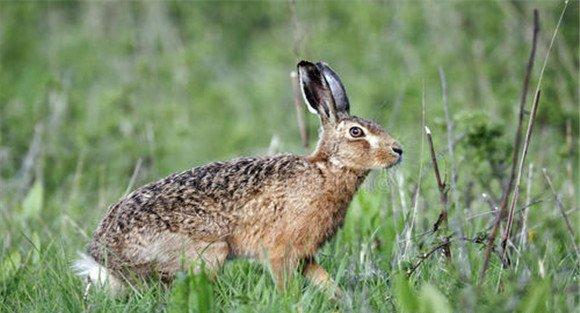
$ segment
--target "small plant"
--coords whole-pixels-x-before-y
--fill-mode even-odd
[[[506,137],[504,125],[490,119],[485,113],[479,112],[463,112],[458,114],[457,121],[460,130],[464,135],[464,139],[460,141],[460,147],[465,150],[465,159],[469,161],[469,165],[475,172],[474,174],[481,178],[481,182],[490,179],[494,179],[503,180],[505,169],[508,167],[506,162],[509,158],[512,152],[512,147]]]
[[[191,269],[186,273],[179,273],[173,283],[173,287],[171,291],[168,312],[198,312],[202,313],[209,312],[215,312],[214,292],[212,284],[205,270],[197,272]]]

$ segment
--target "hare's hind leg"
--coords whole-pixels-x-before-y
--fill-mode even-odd
[[[216,278],[218,272],[227,258],[230,252],[227,242],[223,241],[208,242],[202,241],[198,241],[194,246],[195,251],[193,257],[189,259],[194,261],[194,271],[199,272],[202,268],[206,270],[213,280]]]
[[[327,271],[323,268],[312,258],[306,258],[303,270],[303,275],[313,284],[319,286],[325,286],[333,283],[331,278]]]
[[[229,245],[224,241],[209,241],[195,240],[186,235],[168,231],[165,231],[154,234],[145,236],[140,238],[139,243],[128,249],[133,251],[126,251],[134,256],[136,263],[145,263],[150,264],[154,267],[153,271],[159,273],[163,279],[169,280],[179,271],[186,270],[193,266],[196,272],[200,271],[203,266],[213,277],[215,275],[226,259],[229,253]]]
[[[213,280],[216,277],[219,270],[225,261],[229,253],[229,249],[227,243],[224,241],[211,242],[199,241],[195,241],[184,248],[174,252],[170,258],[158,263],[160,270],[166,275],[172,276],[179,271],[186,270],[192,268],[195,273],[199,273],[201,270],[205,270]]]

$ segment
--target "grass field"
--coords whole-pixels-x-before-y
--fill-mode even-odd
[[[579,35],[579,1],[569,1],[551,51],[549,44],[565,4],[558,1],[494,2],[315,2],[311,3],[263,2],[0,2],[0,312],[119,312],[148,311],[231,312],[579,312],[579,261],[572,232],[578,232]],[[335,302],[297,275],[286,294],[278,293],[266,267],[243,260],[230,261],[214,283],[203,276],[183,273],[168,289],[154,281],[145,282],[126,297],[112,298],[95,289],[84,298],[83,282],[70,271],[70,263],[86,244],[107,207],[129,191],[145,183],[210,161],[281,152],[307,154],[314,147],[318,120],[308,113],[310,148],[303,148],[297,127],[290,74],[298,59],[325,60],[340,74],[348,90],[353,114],[379,121],[405,148],[405,161],[393,170],[372,172],[352,203],[343,228],[317,255],[317,259],[341,285],[345,296]],[[509,246],[510,266],[504,269],[497,253],[492,253],[486,278],[480,279],[485,243],[509,175],[523,78],[532,43],[533,8],[539,9],[541,32],[525,110],[529,110],[540,76],[542,95],[528,155],[525,160]],[[423,103],[426,123],[432,131],[438,164],[450,188],[449,224],[435,233],[431,231],[442,207],[423,127]],[[453,154],[449,153],[444,101],[447,94]],[[452,258],[448,261],[437,248],[449,237]],[[548,186],[542,170],[552,179],[554,193]],[[445,73],[446,93],[442,91],[440,73]],[[568,228],[561,212],[565,213],[572,229]]]

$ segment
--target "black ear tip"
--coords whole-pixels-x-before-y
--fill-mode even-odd
[[[298,68],[303,67],[309,67],[316,66],[313,63],[305,60],[302,60],[298,62],[297,65]]]

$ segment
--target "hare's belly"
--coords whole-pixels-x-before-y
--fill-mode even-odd
[[[288,212],[284,212],[283,217],[271,218],[264,218],[257,219],[253,222],[238,226],[232,233],[228,240],[231,256],[238,257],[262,259],[267,259],[269,254],[273,251],[278,251],[282,250],[299,258],[313,255],[321,244],[326,240],[330,231],[336,228],[334,225],[323,225],[326,229],[323,231],[303,216],[289,216]]]

